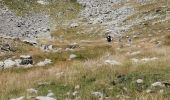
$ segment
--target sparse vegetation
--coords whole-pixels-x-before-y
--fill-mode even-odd
[[[100,29],[97,31],[88,33],[84,33],[84,30],[88,30],[88,28],[92,26],[85,27],[81,25],[75,28],[71,28],[67,26],[59,26],[56,31],[51,34],[55,40],[51,43],[57,48],[62,48],[61,52],[44,52],[27,44],[25,44],[20,41],[8,41],[8,43],[15,46],[17,52],[0,54],[0,61],[12,57],[18,57],[22,54],[32,54],[34,63],[47,58],[52,60],[53,63],[47,66],[41,67],[35,67],[26,69],[22,68],[15,68],[3,70],[0,70],[0,100],[7,100],[21,96],[25,96],[25,99],[27,100],[29,96],[34,96],[30,99],[35,99],[36,96],[45,96],[49,93],[49,89],[54,94],[54,98],[61,100],[67,99],[72,100],[78,98],[81,100],[98,100],[98,97],[93,95],[93,92],[98,92],[104,95],[103,96],[104,100],[108,98],[112,100],[119,99],[124,99],[155,100],[170,99],[170,89],[169,85],[163,87],[152,87],[153,82],[165,82],[170,85],[170,53],[169,49],[170,41],[169,28],[170,24],[169,21],[161,22],[154,24],[151,23],[156,19],[144,21],[145,25],[142,24],[134,26],[133,29],[125,34],[120,43],[115,39],[111,44],[105,42],[101,33]],[[31,9],[37,11],[41,10],[54,16],[55,12],[64,12],[62,16],[56,18],[60,25],[63,21],[75,18],[81,8],[79,4],[76,3],[76,0],[71,0],[68,2],[64,2],[61,0],[57,0],[58,2],[45,6],[39,5],[34,1],[20,0],[20,2],[12,0],[1,0],[12,9],[14,9],[21,14],[27,12],[27,9]],[[146,14],[153,14],[156,8],[159,8],[159,3],[156,1],[150,4],[142,5],[135,5],[135,8],[142,11],[126,19],[126,21],[134,20],[138,17],[142,18]],[[118,65],[106,64],[105,61],[109,59],[117,60],[122,64]],[[75,42],[80,46],[78,47],[67,51],[68,45]],[[38,93],[31,94],[26,91],[30,88],[38,89]],[[128,39],[126,36],[132,37],[132,43],[127,43]],[[73,59],[69,59],[70,54],[74,54],[77,56]],[[137,79],[142,79],[144,83],[137,84]],[[132,59],[145,59],[135,62],[133,62]],[[145,58],[152,58],[150,57],[157,58],[156,60],[149,60]],[[164,1],[160,5],[167,5]],[[133,36],[140,33],[137,38]],[[23,7],[26,3],[29,6]],[[135,55],[136,51],[141,51]],[[168,9],[163,9],[163,14],[165,14],[164,10]],[[3,39],[0,43],[0,45],[3,43]],[[63,39],[61,41],[60,35]]]

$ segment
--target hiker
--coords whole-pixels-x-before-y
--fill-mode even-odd
[[[113,39],[111,35],[109,33],[106,38],[107,38],[107,42],[112,42]]]

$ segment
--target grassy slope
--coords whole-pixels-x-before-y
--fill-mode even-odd
[[[25,52],[30,51],[36,61],[46,58],[52,59],[55,63],[50,66],[41,68],[39,67],[28,69],[13,69],[2,71],[0,73],[0,99],[4,100],[21,96],[27,96],[31,95],[26,92],[26,89],[30,88],[34,88],[38,90],[38,94],[33,95],[47,95],[48,90],[52,90],[52,91],[59,100],[62,100],[66,98],[73,99],[77,98],[75,96],[71,95],[74,91],[78,91],[81,98],[81,100],[97,100],[97,98],[91,95],[91,92],[96,91],[104,93],[104,97],[109,97],[113,100],[116,99],[116,95],[121,95],[130,96],[130,99],[135,99],[135,98],[143,100],[149,99],[154,100],[161,100],[169,97],[170,93],[170,89],[168,88],[163,89],[164,91],[161,95],[160,90],[162,89],[155,89],[153,93],[146,93],[146,90],[150,88],[151,84],[157,81],[170,81],[170,71],[170,47],[165,45],[157,46],[156,41],[169,41],[169,33],[167,29],[169,26],[169,22],[159,23],[155,25],[143,26],[136,26],[132,32],[126,34],[133,37],[133,32],[139,32],[144,33],[137,38],[133,40],[132,46],[127,46],[127,39],[123,39],[121,44],[117,43],[113,43],[112,48],[110,45],[106,44],[100,36],[90,37],[90,35],[84,34],[77,35],[84,38],[75,39],[76,35],[73,33],[76,33],[82,29],[81,28],[75,29],[66,28],[68,29],[61,29],[52,34],[57,37],[63,34],[67,42],[62,43],[58,41],[54,43],[63,47],[70,42],[78,42],[78,44],[85,48],[79,48],[73,52],[51,53],[47,53],[45,54],[41,53],[37,50],[26,50]],[[142,58],[145,57],[156,57],[160,58],[156,61],[145,63],[133,64],[130,59],[133,58]],[[120,66],[112,66],[103,64],[104,60],[108,59],[113,58],[121,62],[123,64]],[[79,57],[72,61],[68,60],[70,54],[74,53]],[[136,51],[141,51],[141,53],[133,56],[127,55],[127,52],[133,52]],[[143,84],[139,86],[135,83],[138,78],[145,80]],[[91,40],[91,43],[83,43],[79,41],[83,39],[84,40]],[[37,85],[41,82],[50,82],[50,84],[44,85]],[[76,84],[80,86],[80,89],[75,89]],[[109,52],[112,55],[109,57],[106,56]],[[115,85],[113,80],[119,80]],[[145,6],[143,7],[135,5],[144,10]],[[153,34],[153,36],[149,38],[148,34]],[[123,43],[123,48],[117,49],[122,45]],[[123,77],[119,79],[118,76],[122,75]],[[69,96],[66,94],[70,92]],[[145,38],[145,41],[142,40]],[[119,98],[123,99],[124,97]],[[74,40],[70,39],[74,38]],[[156,6],[159,7],[159,5]]]

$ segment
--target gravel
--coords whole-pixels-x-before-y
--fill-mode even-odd
[[[51,39],[51,37],[50,32],[54,29],[54,25],[51,23],[52,19],[47,15],[42,13],[37,13],[31,12],[28,14],[21,16],[16,15],[13,11],[8,9],[6,6],[2,5],[0,5],[0,33],[1,37],[10,37],[24,39],[36,40],[38,38],[47,39]]]

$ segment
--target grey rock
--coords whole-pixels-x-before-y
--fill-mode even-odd
[[[103,100],[104,96],[104,94],[100,92],[93,92],[90,94],[94,95],[94,96],[99,98],[99,100]]]
[[[45,59],[45,60],[38,63],[37,62],[37,66],[44,66],[52,63],[52,60],[48,59]]]
[[[48,5],[49,4],[49,0],[37,0],[37,4],[38,3],[42,5]]]
[[[71,54],[69,58],[69,60],[75,59],[77,56],[78,55],[72,54]]]
[[[54,45],[41,45],[40,48],[42,51],[47,52],[57,52],[58,50],[57,49],[52,46]]]
[[[54,96],[54,93],[50,92],[47,94],[47,97],[51,97]]]
[[[72,28],[78,27],[80,25],[77,23],[73,23],[69,26]]]
[[[73,96],[77,96],[79,92],[78,91],[74,91],[72,94]]]
[[[0,48],[1,51],[8,51],[15,52],[16,50],[8,44],[3,44]]]
[[[9,99],[12,100],[24,100],[24,96],[23,96],[13,99]]]
[[[8,59],[4,61],[4,69],[12,68],[12,67],[16,66],[16,62],[10,59]]]
[[[19,66],[20,66],[20,65],[22,61],[21,59],[15,59],[16,65]]]
[[[32,39],[24,39],[21,41],[25,43],[33,46],[33,45],[37,45],[38,44],[36,40]]]
[[[32,12],[23,16],[17,16],[13,11],[8,9],[7,7],[3,5],[4,6],[0,7],[0,35],[3,36],[7,36],[17,38],[23,39],[21,38],[27,38],[32,40],[36,40],[38,38],[48,38],[52,37],[50,35],[51,30],[55,27],[52,24],[51,20],[53,20],[50,17],[45,14],[41,13],[34,13]]]
[[[164,86],[166,85],[161,82],[156,82],[154,83],[150,86],[155,87],[162,87],[160,88],[166,87]]]
[[[20,65],[27,65],[31,64],[32,65],[33,64],[33,60],[32,56],[28,55],[21,55],[20,57],[21,61]]]
[[[56,99],[51,97],[45,96],[38,96],[37,95],[36,100],[58,100]]]
[[[28,91],[27,92],[31,94],[37,94],[39,92],[35,89],[31,88],[26,90]]]
[[[70,45],[69,43],[68,48],[72,49],[79,48],[80,47],[78,43],[73,43],[71,44]]]
[[[143,80],[141,79],[137,79],[136,82],[138,84],[142,84],[143,82]]]

